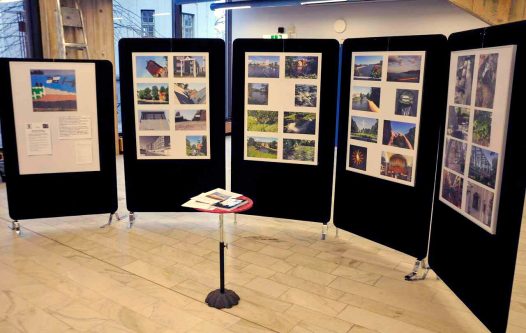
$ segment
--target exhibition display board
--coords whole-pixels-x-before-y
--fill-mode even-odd
[[[439,135],[439,118],[445,98],[447,58],[447,39],[441,35],[413,36],[349,39],[343,44],[337,169],[334,220],[336,226],[383,244],[421,259],[426,256],[433,197],[436,162],[436,152]]]
[[[121,102],[123,129],[126,193],[127,208],[132,212],[145,211],[188,211],[182,205],[190,197],[215,187],[225,188],[225,142],[224,138],[225,102],[225,69],[224,41],[217,39],[121,39],[119,47]]]
[[[0,74],[5,79],[1,84],[5,99],[2,109],[2,132],[4,136],[4,143],[9,213],[13,220],[115,212],[117,208],[117,195],[114,135],[113,66],[109,61],[78,61],[15,59],[0,59]]]
[[[232,190],[246,195],[254,199],[255,205],[249,214],[327,223],[330,219],[337,93],[339,46],[336,40],[281,40],[237,39],[234,43],[233,69],[232,180]]]
[[[441,144],[440,169],[437,175],[429,258],[431,267],[455,293],[492,332],[506,332],[520,231],[526,183],[523,163],[524,145],[522,125],[526,122],[526,118],[522,105],[523,92],[526,86],[526,23],[522,22],[451,34],[449,38],[451,57],[448,98],[442,114],[442,123],[445,134]]]

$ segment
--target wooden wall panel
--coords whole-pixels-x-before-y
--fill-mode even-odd
[[[507,23],[526,19],[526,0],[450,0],[450,2],[466,10],[488,23],[493,25]]]

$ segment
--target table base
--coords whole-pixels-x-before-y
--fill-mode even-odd
[[[240,298],[234,291],[226,289],[222,293],[220,288],[209,293],[205,301],[209,306],[217,309],[230,308],[238,304],[240,299]]]

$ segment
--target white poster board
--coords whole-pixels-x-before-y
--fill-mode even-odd
[[[152,159],[211,159],[210,149],[209,72],[209,53],[205,52],[133,52],[132,56],[135,115],[137,158],[141,160]]]
[[[516,45],[452,52],[449,77],[448,104],[447,110],[440,192],[440,200],[488,232],[495,234],[507,131],[509,108],[515,60]]]
[[[322,53],[261,52],[246,52],[245,59],[244,156],[244,160],[313,165],[318,165],[318,149],[321,85],[321,75]]]
[[[97,113],[97,104],[95,64],[91,63],[35,62],[23,62],[11,61],[10,65],[11,83],[13,94],[13,104],[19,168],[21,175],[52,173],[79,172],[100,171]]]
[[[354,52],[352,59],[347,145],[346,170],[363,174],[414,187],[415,181],[417,154],[419,142],[419,131],[425,61],[425,50],[396,52]]]

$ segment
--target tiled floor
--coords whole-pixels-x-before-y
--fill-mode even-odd
[[[135,227],[129,231],[125,221],[118,221],[108,228],[99,228],[108,218],[101,215],[22,221],[24,237],[16,237],[8,228],[5,185],[0,186],[0,332],[296,332],[486,332],[485,328],[447,288],[432,276],[424,282],[404,282],[402,277],[412,269],[413,259],[397,252],[343,231],[336,238],[332,228],[326,241],[320,241],[321,226],[313,223],[246,216],[239,216],[237,226],[230,216],[226,221],[228,244],[226,270],[227,287],[236,291],[242,297],[239,306],[221,311],[209,308],[203,301],[207,293],[219,286],[217,217],[199,213],[138,213]],[[124,192],[121,179],[119,191],[121,212],[125,213]],[[514,311],[520,314],[525,307],[516,298]],[[122,158],[118,158],[119,175],[122,175]],[[520,321],[512,327],[520,331]]]

